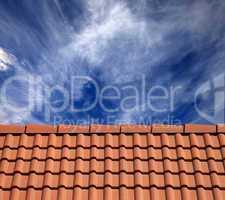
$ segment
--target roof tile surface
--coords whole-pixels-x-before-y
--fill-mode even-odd
[[[92,125],[91,127],[85,126],[54,126],[28,125],[24,128],[12,126],[0,126],[0,199],[107,199],[168,199],[225,199],[225,135],[215,126],[192,125],[180,126],[167,126],[163,125],[143,126],[138,125],[114,126]]]
[[[216,128],[217,130],[217,126],[213,125],[204,125],[192,124],[189,124],[185,125],[185,132],[192,133],[215,133],[217,132]]]
[[[89,128],[90,130],[89,126],[82,126],[66,125],[59,125],[59,128],[58,133],[84,133],[82,134],[87,133],[91,132],[90,131]]]
[[[26,133],[30,134],[32,133],[36,134],[37,133],[56,133],[57,131],[57,126],[47,125],[43,125],[29,124],[31,125],[27,125],[26,129]]]
[[[183,126],[179,125],[181,126],[171,125],[153,125],[152,128],[152,132],[155,133],[176,133],[183,132]]]
[[[0,134],[11,133],[23,133],[25,130],[25,126],[21,125],[0,125]]]

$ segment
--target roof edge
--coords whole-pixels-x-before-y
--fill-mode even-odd
[[[5,134],[9,133],[12,134],[19,134],[23,133],[30,134],[37,134],[39,133],[44,134],[48,134],[55,133],[60,134],[87,133],[85,134],[92,133],[168,133],[166,134],[175,133],[193,133],[197,134],[206,133],[225,133],[225,124],[212,125],[196,124],[174,125],[155,124],[151,125],[137,125],[133,124],[111,125],[94,124],[90,125],[63,125],[65,124],[58,125],[36,124],[21,125],[15,124],[10,125],[10,124],[5,125],[0,123],[0,134]]]

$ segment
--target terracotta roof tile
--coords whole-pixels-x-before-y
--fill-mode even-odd
[[[139,133],[147,133],[151,131],[151,126],[145,125],[122,125],[121,128],[121,132],[124,133],[136,133],[134,132]]]
[[[120,133],[120,126],[118,125],[91,125],[90,128],[90,132],[93,133]]]
[[[188,133],[216,133],[217,131],[216,132],[217,126],[215,125],[204,125],[192,124],[188,124],[186,125],[185,126],[185,132]]]
[[[61,133],[80,133],[84,134],[85,133],[89,133],[89,128],[90,130],[89,126],[73,125],[59,125],[58,132]]]
[[[152,132],[155,133],[168,133],[166,134],[171,133],[181,133],[185,130],[183,130],[183,126],[181,125],[153,125],[152,128]]]
[[[225,133],[225,125],[223,124],[219,124],[217,127],[219,133]]]
[[[0,125],[0,199],[29,199],[33,198],[40,199],[120,199],[191,199],[225,199],[225,136],[222,126],[196,125],[174,126],[161,125],[145,126],[138,125],[108,126],[101,125],[83,126],[69,126],[27,125],[25,130],[25,126],[8,126]]]
[[[57,133],[57,126],[45,125],[38,125],[34,124],[31,124],[27,125],[26,129],[26,133],[31,134],[43,133],[41,134],[49,133]]]
[[[23,125],[0,125],[0,134],[9,133],[24,133],[25,129],[25,126]]]

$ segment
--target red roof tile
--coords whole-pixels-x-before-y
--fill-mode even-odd
[[[6,126],[0,125],[0,199],[84,199],[191,199],[225,199],[225,135],[222,127],[197,125],[175,126],[160,125],[146,126],[135,125],[111,126],[95,125],[89,126],[70,126],[62,125],[58,126],[34,125],[22,126]]]
[[[37,133],[56,133],[57,131],[57,126],[45,125],[38,125],[34,124],[31,124],[27,125],[26,129],[26,133],[36,134]]]
[[[216,133],[216,128],[218,128],[214,125],[205,125],[191,124],[187,124],[189,125],[185,125],[185,132],[190,133],[208,133],[206,132],[211,133]]]
[[[225,125],[224,124],[220,124],[216,127],[218,127],[218,132],[223,133],[225,133]]]
[[[183,132],[183,126],[179,125],[180,126],[172,125],[153,125],[152,128],[152,132],[155,133],[176,133]]]
[[[25,130],[25,126],[21,125],[0,125],[0,134],[11,133],[23,133]]]
[[[145,125],[122,125],[121,128],[121,132],[124,133],[136,133],[134,132],[143,133],[147,133],[151,131],[151,126]]]
[[[120,133],[120,126],[116,125],[91,125],[91,132],[94,133]]]
[[[59,131],[57,132],[62,133],[84,133],[82,134],[86,133],[89,133],[90,129],[89,131],[89,126],[85,126],[69,125],[59,125]]]

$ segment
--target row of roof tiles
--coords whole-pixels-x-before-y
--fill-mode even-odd
[[[73,175],[64,173],[55,174],[51,174],[49,171],[44,174],[38,175],[34,173],[30,173],[29,175],[23,175],[19,173],[15,173],[14,175],[5,175],[4,173],[0,174],[0,189],[7,190],[15,188],[22,190],[26,189],[31,188],[38,190],[46,188],[55,189],[64,188],[69,189],[73,189],[77,187],[85,189],[92,187],[100,189],[104,189],[106,187],[117,189],[120,187],[125,187],[130,189],[134,189],[136,187],[140,187],[144,189],[149,189],[152,187],[163,188],[170,187],[176,189],[184,187],[191,189],[195,189],[199,188],[210,189],[217,188],[225,191],[225,176],[213,173],[209,176],[203,175],[199,173],[196,173],[195,176],[186,174],[181,172],[178,174],[171,174],[170,172],[166,172],[163,174],[158,174],[154,172],[147,174],[143,174],[139,172],[132,174],[128,174],[123,172],[118,174],[113,174],[109,172],[102,174],[98,174],[94,172],[87,174],[83,174],[80,172],[74,173]]]
[[[24,132],[29,134],[42,133],[98,133],[122,133],[120,132],[129,133],[136,133],[134,132],[143,133],[150,133],[148,132],[155,133],[225,133],[225,125],[199,125],[195,124],[177,125],[121,125],[92,125],[88,126],[76,125],[35,125],[32,124],[28,125],[0,125],[0,134],[9,133],[24,133]]]
[[[199,173],[201,175],[209,175],[214,172],[217,175],[225,176],[224,168],[224,164],[223,162],[211,160],[210,162],[203,162],[198,160],[194,161],[196,166],[194,167],[191,161],[186,162],[182,160],[176,161],[172,161],[165,159],[162,161],[155,161],[153,158],[148,161],[141,161],[136,159],[135,161],[125,161],[124,159],[120,159],[120,161],[111,161],[109,158],[104,161],[99,161],[92,159],[88,161],[84,161],[81,159],[74,160],[69,161],[64,158],[64,159],[56,161],[49,158],[44,161],[40,161],[33,159],[29,161],[17,160],[17,165],[16,162],[4,160],[0,169],[0,174],[2,173],[10,176],[16,173],[23,175],[29,175],[29,173],[33,173],[37,175],[43,175],[47,173],[51,173],[53,175],[57,175],[61,173],[64,173],[68,175],[72,175],[76,173],[80,173],[84,175],[88,175],[90,173],[95,173],[101,175],[108,173],[114,175],[122,173],[129,175],[136,173],[140,173],[144,175],[148,175],[150,173],[154,173],[162,176],[166,172],[172,175],[179,175],[179,173],[183,173],[188,176],[192,176],[196,173]],[[91,162],[96,168],[92,168],[88,165]],[[63,166],[60,164],[63,163]],[[222,186],[225,188],[225,185]],[[147,166],[150,165],[150,167]]]
[[[155,149],[160,149],[164,147],[168,147],[172,149],[180,147],[184,149],[188,149],[192,147],[196,147],[199,149],[207,150],[204,148],[210,147],[215,149],[219,148],[220,149],[225,147],[225,134],[221,133],[215,134],[211,134],[207,133],[197,134],[191,133],[187,135],[183,135],[182,133],[169,134],[163,133],[158,135],[156,134],[142,134],[136,133],[128,135],[124,133],[118,134],[117,135],[107,134],[101,135],[93,133],[94,134],[86,135],[81,133],[77,134],[61,134],[63,135],[53,133],[48,135],[39,133],[30,135],[23,133],[15,135],[10,133],[6,134],[0,134],[0,148],[4,147],[5,148],[16,149],[20,147],[25,147],[28,149],[38,147],[40,148],[53,147],[57,149],[65,147],[69,147],[70,149],[77,148],[81,147],[85,149],[95,147],[99,149],[104,148],[110,148],[114,149],[123,147],[127,149],[132,149],[136,147],[142,148],[148,148],[152,147]]]
[[[175,189],[170,187],[161,189],[153,186],[149,189],[144,189],[140,187],[136,187],[131,189],[124,187],[116,188],[105,187],[104,189],[100,189],[93,187],[86,189],[76,187],[73,189],[66,189],[62,187],[58,189],[51,189],[47,187],[41,190],[35,190],[34,188],[30,188],[27,190],[19,190],[18,188],[14,188],[11,192],[7,191],[0,192],[0,198],[5,200],[6,199],[14,200],[21,199],[33,200],[35,199],[39,200],[40,199],[56,199],[63,200],[68,199],[75,200],[79,199],[84,200],[106,200],[104,199],[111,200],[135,200],[139,199],[144,200],[179,200],[183,199],[184,200],[206,200],[204,199],[211,200],[224,200],[225,194],[224,196],[224,192],[214,187],[213,191],[202,188],[194,189],[190,189],[183,187],[184,188]]]
[[[57,126],[41,125],[29,125],[25,126],[17,125],[0,125],[0,199],[111,199],[115,200],[136,199],[186,199],[225,199],[225,125],[183,125],[179,126],[157,125],[148,126],[132,125],[111,126],[107,125],[75,126],[61,125]]]
[[[123,147],[118,149],[107,148],[101,149],[97,149],[95,146],[90,149],[85,149],[81,147],[75,149],[71,149],[67,147],[63,147],[63,155],[60,154],[62,150],[53,147],[49,147],[42,149],[36,146],[33,150],[22,147],[18,148],[20,152],[17,156],[17,150],[13,150],[7,147],[0,150],[1,160],[15,161],[20,159],[24,161],[30,161],[32,158],[42,162],[45,159],[51,159],[57,161],[65,158],[70,161],[74,161],[77,159],[81,159],[84,161],[88,161],[91,159],[95,159],[98,161],[102,161],[105,159],[109,159],[112,161],[119,161],[119,159],[123,159],[127,161],[141,160],[142,161],[148,161],[152,159],[156,161],[161,161],[164,159],[168,159],[171,161],[176,161],[183,160],[186,162],[194,160],[194,159],[202,161],[208,161],[211,159],[215,161],[224,161],[225,149],[223,148],[222,150],[218,149],[209,148],[206,150],[201,150],[196,147],[192,147],[192,152],[181,147],[176,148],[178,149],[172,149],[165,146],[162,150],[151,147],[147,149],[136,148],[132,150],[133,149],[127,149]],[[135,149],[135,154],[132,153]],[[143,156],[140,158],[139,156]]]

